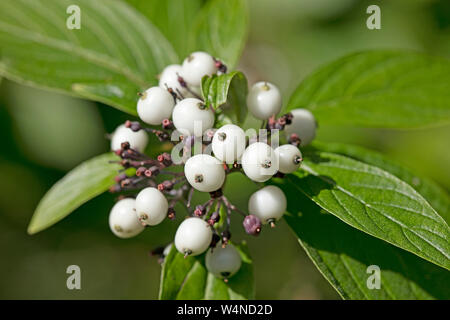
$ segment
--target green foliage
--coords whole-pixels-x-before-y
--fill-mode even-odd
[[[41,200],[35,211],[28,228],[28,234],[34,234],[47,228],[59,221],[65,217],[81,205],[107,190],[110,186],[114,184],[114,178],[122,167],[117,163],[109,163],[109,161],[115,161],[120,160],[117,156],[112,153],[108,153],[93,158],[84,162],[71,171],[53,186],[45,195]]]
[[[449,227],[450,201],[446,192],[429,180],[421,178],[374,152],[352,146],[317,143],[303,151],[305,161],[301,169],[278,183],[288,195],[289,213],[286,219],[311,259],[339,293],[346,299],[411,299],[450,298],[447,286],[449,277],[450,262]],[[136,114],[136,93],[157,83],[156,76],[166,65],[180,62],[179,58],[194,50],[203,50],[222,60],[232,69],[237,63],[246,41],[248,22],[245,0],[152,0],[146,1],[126,0],[130,5],[118,0],[18,0],[0,2],[0,76],[28,85],[49,89],[105,103],[131,114]],[[450,123],[450,61],[414,53],[387,51],[358,52],[340,59],[318,70],[301,83],[288,103],[288,110],[303,107],[310,109],[322,125],[332,124],[397,128],[409,128]],[[161,277],[160,299],[254,299],[252,262],[245,244],[237,246],[243,260],[241,270],[226,283],[207,272],[204,263],[204,256],[183,258],[173,247],[165,260]],[[27,231],[32,235],[56,223],[85,202],[105,191],[113,184],[119,165],[107,162],[118,158],[112,154],[105,154],[85,162],[70,172],[50,189],[38,206]],[[246,97],[248,89],[247,80],[241,72],[233,71],[223,75],[203,78],[201,90],[206,103],[217,111],[217,124],[243,123],[247,114]],[[367,267],[373,263],[382,268],[382,290],[369,290],[366,285]],[[65,28],[69,4],[81,7],[81,30],[70,30]]]
[[[248,21],[247,8],[244,0],[210,0],[206,1],[198,0],[148,0],[144,1],[132,0],[126,0],[149,19],[154,25],[158,27],[171,43],[181,58],[194,51],[205,51],[222,60],[232,69],[236,65],[243,50],[247,36]]]
[[[244,48],[247,36],[248,23],[247,8],[244,0],[210,0],[200,12],[190,38],[191,42],[191,50],[201,50],[206,51],[225,62],[230,69],[235,67]]]
[[[389,51],[368,51],[350,55],[340,59],[320,69],[305,79],[296,90],[290,99],[288,105],[289,110],[301,107],[311,109],[321,125],[333,124],[378,127],[401,128],[410,128],[450,123],[450,61],[414,53]]]
[[[285,216],[285,219],[298,238],[300,243],[322,274],[344,299],[367,299],[371,300],[388,299],[450,299],[450,292],[447,287],[450,280],[450,273],[446,270],[432,264],[416,256],[357,230],[344,223],[332,215],[324,212],[319,206],[305,196],[296,184],[288,181],[280,185],[288,197],[288,210],[291,214]],[[371,273],[367,273],[367,268],[373,264],[380,268],[381,281],[379,289],[368,289],[367,281]]]
[[[46,88],[105,103],[131,114],[136,114],[137,93],[156,83],[156,76],[165,66],[178,60],[170,44],[154,26],[132,8],[120,1],[114,0],[61,0],[18,0],[18,1],[0,1],[0,75],[23,84]],[[68,16],[65,9],[70,5],[78,5],[81,10],[81,29],[70,30],[65,27]]]
[[[427,178],[418,176],[407,169],[388,159],[381,154],[377,152],[364,148],[358,146],[334,143],[324,143],[316,142],[312,145],[319,150],[343,155],[383,169],[394,175],[411,186],[428,201],[437,212],[437,213],[443,217],[448,225],[450,222],[450,198],[446,191],[434,182]]]
[[[229,117],[231,123],[241,124],[243,123],[247,115],[246,97],[248,92],[248,87],[247,80],[243,73],[238,71],[234,71],[220,76],[215,75],[203,78],[201,87],[203,96],[205,100],[206,105],[211,106],[216,110],[220,108],[219,112],[223,112],[225,116]]]
[[[314,150],[304,152],[304,161],[301,169],[294,174],[287,177],[289,181],[296,185],[301,191],[321,207],[357,229],[379,238],[415,254],[436,264],[450,269],[450,262],[449,227],[421,195],[416,192],[412,187],[386,171],[342,155]]]
[[[189,300],[206,299],[212,300],[245,299],[254,299],[253,266],[246,244],[244,242],[235,246],[242,258],[242,265],[239,271],[225,283],[222,279],[217,278],[208,272],[205,266],[204,255],[186,258],[176,250],[175,246],[173,245],[163,264],[161,278],[159,298],[164,300],[185,299]]]
[[[125,0],[131,5],[137,9],[140,13],[144,15],[158,28],[171,43],[181,59],[190,53],[193,46],[189,41],[199,12],[203,6],[203,0],[144,0]]]

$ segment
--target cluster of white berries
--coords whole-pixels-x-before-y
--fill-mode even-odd
[[[201,254],[208,250],[205,261],[209,271],[219,277],[227,279],[237,272],[242,264],[238,250],[230,243],[229,218],[232,211],[244,216],[243,226],[248,234],[257,235],[265,223],[273,226],[286,210],[287,200],[280,188],[271,185],[263,187],[251,196],[248,203],[248,214],[234,206],[221,192],[228,173],[239,171],[255,182],[264,182],[275,176],[282,176],[296,171],[301,165],[302,155],[298,147],[307,145],[314,138],[317,125],[313,115],[305,109],[296,109],[276,119],[282,107],[281,93],[276,86],[268,82],[258,82],[250,88],[247,98],[248,109],[255,118],[261,119],[268,130],[286,130],[288,143],[273,148],[265,141],[250,142],[243,129],[231,123],[214,130],[215,111],[202,100],[200,85],[203,77],[226,72],[225,64],[204,52],[194,52],[185,59],[182,65],[171,65],[165,68],[160,75],[159,86],[150,88],[141,94],[137,104],[137,112],[141,121],[152,126],[161,125],[163,129],[145,128],[138,122],[129,122],[118,127],[111,137],[111,148],[122,158],[120,162],[124,168],[136,168],[135,176],[128,176],[123,173],[116,177],[117,183],[111,191],[136,191],[135,198],[121,198],[111,210],[109,221],[112,232],[123,239],[137,235],[147,226],[155,226],[168,217],[172,220],[175,216],[174,204],[178,202],[184,203],[190,215],[180,224],[175,235],[174,245],[179,252],[186,256],[193,256]],[[175,129],[178,133],[184,149],[193,145],[196,140],[208,133],[211,140],[202,143],[203,149],[211,144],[212,154],[190,154],[184,164],[184,171],[168,171],[170,167],[175,165],[171,155],[164,153],[154,160],[144,153],[148,140],[148,133],[153,133],[162,141],[169,141]],[[211,199],[191,210],[191,198],[194,190],[210,193]],[[221,219],[226,219],[225,228],[220,234],[216,223]],[[173,179],[158,181],[159,176],[172,175]],[[164,255],[170,247],[166,247]],[[221,241],[221,246],[216,246]]]

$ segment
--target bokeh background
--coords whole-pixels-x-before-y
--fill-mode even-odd
[[[114,196],[105,194],[84,205],[58,224],[33,236],[26,235],[26,227],[38,202],[48,188],[69,170],[84,160],[108,150],[108,140],[104,137],[129,116],[104,105],[21,86],[3,79],[0,88],[0,299],[155,299],[158,291],[160,268],[155,258],[148,256],[151,249],[171,242],[177,223],[168,221],[129,240],[120,240],[111,234],[107,221],[109,211],[113,204]],[[251,82],[264,79],[275,83],[281,88],[286,101],[292,91],[305,76],[319,66],[348,53],[365,49],[399,48],[415,50],[445,57],[450,57],[450,0],[398,0],[394,1],[322,0],[249,0],[250,30],[249,38],[240,66]],[[274,229],[262,233],[258,239],[244,236],[237,218],[233,238],[247,240],[254,259],[257,299],[335,299],[339,297],[322,277],[309,260],[283,221]],[[349,128],[319,127],[318,140],[353,143],[378,150],[417,172],[433,179],[450,191],[450,126],[407,131]],[[235,202],[245,208],[249,194],[255,190],[255,185],[239,175],[234,175],[225,192]],[[82,289],[70,291],[66,287],[66,267],[72,264],[80,265],[82,275]],[[367,18],[366,9],[371,3],[381,6],[382,30],[367,30],[365,23]]]

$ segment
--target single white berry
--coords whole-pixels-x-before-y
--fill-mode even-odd
[[[110,212],[109,219],[109,225],[112,232],[117,236],[121,238],[129,238],[135,236],[144,230],[144,226],[140,223],[136,215],[135,206],[135,200],[130,198],[126,198],[119,201],[114,205]]]
[[[211,243],[213,234],[211,228],[207,222],[199,218],[195,217],[191,217],[184,220],[179,226],[176,232],[175,237],[175,246],[179,252],[186,256],[190,255],[195,256],[200,254],[206,251]]]
[[[262,142],[256,142],[249,145],[243,154],[241,161],[243,169],[246,175],[252,180],[259,182],[263,182],[269,180],[278,170],[278,159],[275,154],[274,150],[267,144]]]
[[[152,226],[161,223],[167,215],[168,207],[168,202],[163,193],[157,189],[152,187],[148,187],[141,190],[136,198],[136,213],[141,223]]]
[[[172,114],[173,122],[175,126],[180,133],[184,135],[190,135],[201,136],[203,132],[210,128],[214,125],[214,115],[212,111],[200,100],[195,98],[188,98],[182,100],[176,104]]]
[[[245,150],[246,144],[246,139],[244,131],[238,125],[228,124],[223,126],[215,132],[212,142],[212,149],[214,153],[215,157],[224,162],[228,163],[232,163],[240,158]]]
[[[172,88],[178,95],[180,92],[183,98],[194,97],[185,87],[182,87],[178,79],[182,73],[182,69],[181,65],[170,65],[165,68],[162,72],[160,76],[159,82],[159,86],[164,89]]]
[[[131,148],[143,152],[147,145],[148,141],[148,137],[147,133],[143,130],[138,130],[140,131],[135,132],[129,128],[125,127],[125,125],[121,125],[112,133],[111,142],[111,148],[113,151],[121,149],[121,144],[124,142],[128,142]]]
[[[210,76],[216,73],[217,71],[216,63],[211,55],[205,52],[198,51],[192,53],[183,61],[182,68],[182,77],[189,85],[194,86],[201,86],[201,79],[206,75]]]
[[[270,83],[266,82],[258,82],[253,85],[249,91],[247,98],[247,105],[249,110],[253,115],[255,117],[259,119],[265,120],[269,118],[274,115],[278,114],[281,110],[282,102],[281,94],[278,88],[274,85]]]
[[[225,178],[225,171],[221,162],[217,159],[209,155],[203,154],[199,154],[190,158],[186,161],[184,169],[185,175],[189,183],[196,189],[203,192],[212,192],[217,190],[221,188],[224,182]]]
[[[287,200],[282,190],[275,186],[270,185],[263,188],[253,193],[249,200],[249,204],[248,208],[250,213],[256,215],[260,219],[263,224],[271,223],[281,218],[287,207]]]
[[[148,124],[153,125],[160,125],[164,119],[168,119],[171,115],[175,104],[174,100],[171,94],[165,89],[158,87],[151,87],[143,93],[138,100],[137,107],[137,111],[139,116],[141,120]]]
[[[228,244],[225,248],[218,246],[213,249],[209,249],[206,255],[205,260],[206,266],[208,271],[217,277],[227,279],[234,275],[240,268],[242,263],[241,257],[238,251],[232,244]]]
[[[314,139],[316,134],[317,124],[316,120],[313,114],[309,110],[300,108],[296,109],[290,111],[293,116],[292,122],[290,125],[286,125],[285,129],[288,139],[291,134],[295,133],[298,135],[301,141],[301,146],[307,145]]]
[[[298,147],[291,144],[286,144],[280,146],[275,149],[275,153],[278,158],[279,164],[279,168],[278,170],[282,173],[288,174],[294,172],[300,167],[302,159],[302,155]]]

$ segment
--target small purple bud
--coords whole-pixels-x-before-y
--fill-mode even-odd
[[[261,231],[261,223],[260,219],[256,216],[251,214],[251,215],[246,216],[243,222],[243,225],[247,234],[253,235],[257,236]]]
[[[171,155],[167,153],[163,153],[163,154],[158,155],[157,160],[165,166],[167,167],[172,165],[173,161],[172,163]]]
[[[166,180],[159,184],[158,183],[157,189],[160,191],[169,191],[173,189],[174,184],[173,182],[169,180]]]
[[[115,182],[119,183],[123,180],[127,178],[127,175],[124,173],[120,174],[115,177]]]
[[[210,246],[211,248],[215,248],[217,244],[220,240],[220,236],[218,234],[214,233],[212,239]]]
[[[229,230],[226,230],[221,233],[222,245],[222,247],[225,248],[225,247],[228,243],[228,242],[231,238],[231,234]]]
[[[292,133],[288,140],[289,143],[298,147],[301,143],[301,140],[297,134],[293,133],[293,135]]]
[[[293,115],[292,113],[288,113],[284,115],[285,121],[287,125],[291,124],[292,123]]]
[[[109,192],[112,193],[120,192],[121,191],[121,187],[120,184],[116,184],[114,185],[109,188]]]
[[[197,205],[195,210],[194,211],[194,215],[198,217],[204,216],[206,213],[206,208],[202,205]]]
[[[153,166],[144,171],[144,175],[148,177],[150,177],[155,176],[159,174],[160,170],[157,166]]]
[[[176,217],[176,213],[173,207],[169,207],[168,210],[167,216],[170,220],[174,220]]]
[[[128,142],[122,142],[121,144],[121,148],[122,150],[126,150],[130,149],[130,143]]]
[[[216,199],[221,197],[223,194],[222,189],[218,189],[218,190],[211,192],[210,191],[210,196],[212,199]]]
[[[140,176],[145,175],[145,171],[148,169],[146,167],[140,166],[142,167],[137,168],[136,173],[135,172],[136,176]]]
[[[213,212],[207,222],[212,226],[220,220],[220,213],[218,211],[214,211],[216,212]]]
[[[164,119],[162,122],[162,127],[165,129],[173,129],[174,127],[173,123],[172,121],[168,119]]]

